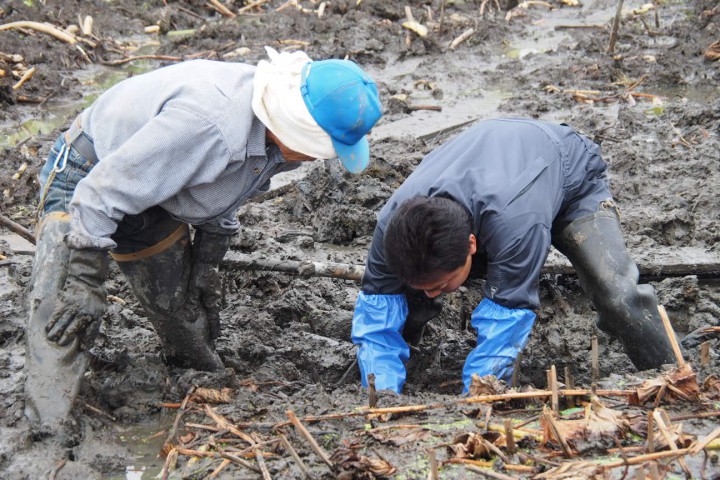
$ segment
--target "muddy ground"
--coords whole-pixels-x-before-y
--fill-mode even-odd
[[[38,172],[57,133],[102,90],[122,78],[183,59],[197,57],[257,63],[266,44],[281,50],[302,48],[314,59],[349,57],[377,78],[386,112],[372,134],[372,166],[360,176],[350,176],[333,161],[318,162],[275,193],[240,209],[241,230],[232,247],[238,252],[268,258],[363,264],[378,210],[423,156],[472,121],[499,116],[525,116],[569,123],[602,145],[630,249],[646,266],[662,262],[662,251],[680,255],[688,249],[718,263],[720,228],[720,63],[703,55],[720,36],[720,9],[715,0],[658,1],[655,9],[643,11],[644,2],[627,0],[613,54],[607,52],[615,0],[588,0],[575,7],[559,1],[517,7],[517,1],[408,1],[415,19],[430,29],[423,39],[401,27],[407,16],[402,2],[341,0],[327,2],[319,17],[320,2],[299,0],[300,8],[272,0],[230,19],[210,8],[210,2],[27,0],[0,3],[0,24],[24,20],[47,22],[65,29],[90,14],[94,20],[93,34],[74,46],[33,30],[0,30],[0,54],[21,55],[23,60],[0,56],[0,168],[2,214],[32,230]],[[77,409],[83,432],[81,443],[67,451],[50,440],[32,438],[23,417],[24,321],[32,255],[0,227],[0,316],[0,478],[155,478],[165,460],[155,457],[177,412],[159,404],[181,401],[192,386],[233,388],[232,402],[217,409],[236,423],[257,422],[260,439],[291,410],[299,416],[351,411],[369,401],[359,382],[349,330],[358,284],[354,281],[241,270],[226,263],[222,269],[228,297],[217,349],[231,371],[218,375],[167,368],[161,359],[157,338],[116,268],[111,274],[107,292],[115,297],[92,351],[92,365],[83,382]],[[518,385],[545,387],[546,369],[570,367],[581,384],[589,384],[591,336],[599,335],[603,386],[631,385],[637,376],[618,343],[595,329],[593,310],[573,276],[544,274],[541,283],[542,308],[519,368]],[[380,406],[448,401],[459,397],[461,365],[476,341],[469,325],[469,314],[481,299],[482,283],[473,280],[446,298],[442,317],[430,325],[408,364],[408,383],[404,395],[381,394]],[[352,446],[364,455],[384,458],[397,468],[395,478],[427,478],[426,446],[441,444],[458,431],[438,428],[400,448],[362,434],[366,420],[352,417],[312,425],[311,430],[330,453]],[[655,285],[680,337],[696,329],[720,324],[720,285],[713,275],[693,275],[692,268],[680,276],[645,278]],[[400,419],[401,423],[461,424],[473,431],[475,410],[452,408]],[[203,478],[222,462],[220,458],[193,462],[182,456],[172,478]],[[290,438],[317,478],[336,476],[297,434]],[[266,460],[273,478],[302,478],[297,466],[286,453]],[[259,478],[259,473],[231,464],[217,478]],[[718,339],[711,339],[710,366],[697,372],[701,379],[718,370]],[[473,474],[458,465],[444,465],[440,478],[462,478]],[[34,67],[37,72],[18,89],[10,70]],[[694,420],[684,428],[697,434],[709,433],[714,422]],[[138,60],[109,66],[132,55],[172,56],[169,60]],[[450,43],[471,27],[475,34],[451,49]],[[697,342],[685,351],[689,361],[698,363]],[[235,13],[245,5],[240,0],[223,2]],[[156,25],[160,33],[144,33],[145,27]],[[187,417],[207,422],[200,411]],[[439,461],[450,455],[439,448]]]

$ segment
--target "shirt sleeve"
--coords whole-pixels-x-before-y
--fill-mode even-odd
[[[226,169],[229,155],[226,143],[215,125],[181,106],[167,106],[162,111],[114,151],[103,158],[77,186],[69,208],[72,218],[71,231],[68,237],[69,244],[76,248],[114,248],[117,244],[110,238],[125,215],[137,214],[170,198],[186,187],[212,181]]]
[[[507,236],[497,235],[492,242],[503,247],[496,252],[491,246],[488,250],[487,281],[485,295],[494,302],[506,308],[513,308],[534,309],[539,305],[539,294],[538,289],[540,272],[548,254],[551,243],[551,237],[549,229],[544,224],[536,224],[529,229],[523,230],[522,234],[508,240]]]

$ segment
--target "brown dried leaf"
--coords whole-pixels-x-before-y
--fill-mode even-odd
[[[705,59],[712,61],[720,60],[720,40],[711,44],[707,49],[704,54]]]
[[[470,387],[469,387],[468,391],[471,396],[488,395],[496,395],[506,393],[508,389],[507,385],[504,381],[500,380],[499,381],[495,375],[490,375],[480,376],[473,373]]]
[[[615,438],[621,438],[626,432],[629,426],[628,422],[624,417],[622,413],[606,407],[596,398],[592,398],[591,403],[586,406],[587,438],[590,441],[605,441],[610,440],[613,444]]]
[[[590,404],[586,405],[584,418],[579,420],[556,420],[555,423],[560,435],[564,438],[569,446],[580,453],[595,449],[604,450],[615,445],[615,439],[623,438],[629,426],[628,422],[621,413],[605,407],[598,398],[593,398]],[[545,440],[555,443],[561,443],[545,418],[541,416],[541,423]]]
[[[707,377],[703,383],[702,388],[703,393],[705,398],[709,400],[720,400],[720,378],[713,374]]]
[[[455,438],[449,447],[455,454],[455,458],[490,458],[490,451],[484,444],[480,435],[476,433],[470,433],[468,434],[463,434]]]
[[[335,466],[335,473],[338,478],[369,479],[375,478],[375,476],[384,477],[395,474],[396,468],[388,462],[382,459],[369,458],[348,447],[340,447],[331,455],[331,460]]]
[[[233,390],[231,388],[213,389],[198,387],[191,396],[190,400],[196,403],[211,403],[218,404],[231,402]]]
[[[700,391],[696,376],[689,363],[682,367],[675,368],[659,377],[644,382],[637,390],[638,401],[642,404],[654,399],[662,392],[661,400],[667,399],[670,403],[680,399],[690,401],[698,400]]]
[[[424,440],[432,436],[432,432],[423,428],[416,428],[412,429],[397,429],[371,430],[366,432],[376,440],[384,444],[388,444],[396,446],[411,444]]]
[[[496,454],[491,446],[500,447],[506,446],[505,436],[497,432],[485,432],[481,434],[472,432],[473,433],[466,433],[456,436],[449,448],[455,453],[455,458],[460,458],[479,459],[477,458],[488,459],[493,458]]]

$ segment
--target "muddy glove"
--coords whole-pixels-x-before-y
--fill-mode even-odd
[[[207,316],[210,342],[215,340],[219,336],[220,330],[220,310],[222,309],[223,297],[221,278],[219,274],[219,264],[230,246],[231,236],[213,233],[198,229],[196,231],[192,249],[193,261],[189,285],[189,294],[190,302],[204,306]]]
[[[68,345],[78,336],[86,335],[92,328],[100,326],[97,322],[105,312],[106,306],[106,294],[103,284],[107,276],[109,261],[109,256],[107,250],[85,249],[76,249],[70,248],[67,276],[62,290],[59,295],[57,304],[45,328],[48,340],[55,342],[62,346]]]

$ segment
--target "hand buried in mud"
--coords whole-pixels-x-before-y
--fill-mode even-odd
[[[209,334],[209,338],[212,342],[219,336],[220,330],[220,311],[222,307],[223,294],[221,278],[217,266],[203,263],[199,263],[194,265],[191,273],[189,287],[190,302],[203,306],[207,315]]]
[[[106,306],[106,296],[103,285],[107,272],[109,258],[107,252],[103,250],[71,249],[69,258],[68,273],[65,283],[49,321],[45,328],[48,340],[55,342],[62,346],[67,346],[78,336],[87,337],[93,332],[92,325],[95,332],[99,326],[97,322],[105,312]]]

